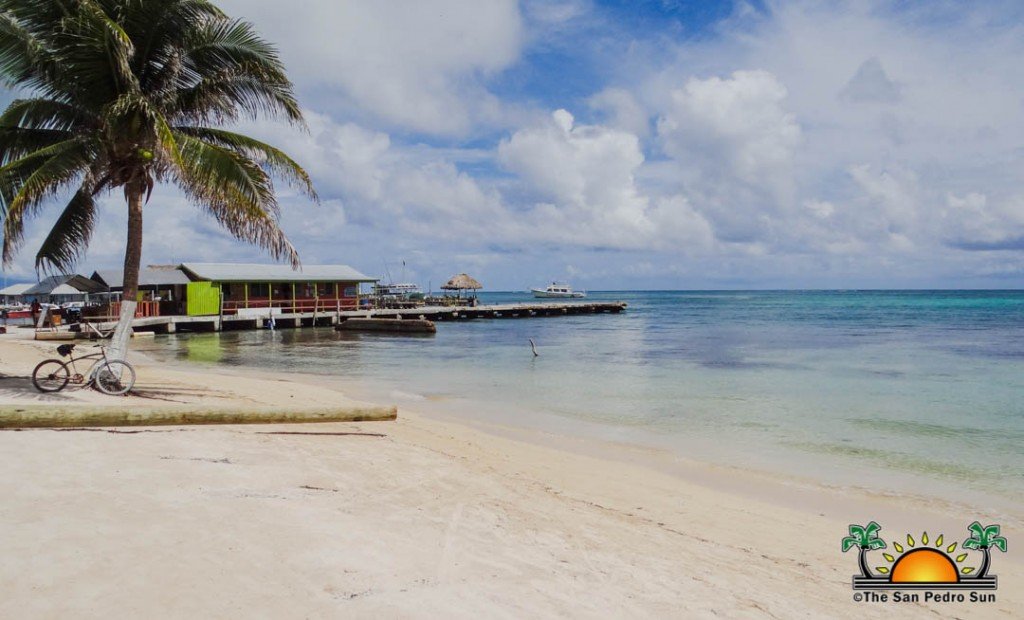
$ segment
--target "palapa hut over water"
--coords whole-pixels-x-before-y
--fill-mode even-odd
[[[443,290],[453,290],[457,292],[457,298],[461,298],[462,291],[469,290],[478,290],[483,288],[481,283],[465,273],[461,273],[448,280],[445,284],[440,287]],[[475,300],[475,296],[469,298]]]

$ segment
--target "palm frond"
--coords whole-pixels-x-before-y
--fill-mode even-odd
[[[45,159],[26,176],[18,165],[31,157],[33,164],[38,158],[30,156],[0,169],[0,195],[4,202],[3,243],[3,265],[10,265],[22,241],[25,220],[35,214],[44,199],[55,195],[68,185],[86,173],[91,159],[86,146],[76,139],[41,150],[55,152]]]
[[[65,131],[46,129],[28,129],[7,127],[0,125],[0,166],[5,166],[41,149],[72,139],[72,135]]]
[[[173,75],[179,67],[171,66],[180,52],[181,45],[187,33],[194,25],[212,20],[223,20],[227,19],[221,10],[206,0],[166,0],[162,2],[150,2],[141,4],[136,10],[128,12],[123,21],[125,30],[135,43],[136,51],[133,61],[133,69],[139,77],[143,91],[152,91],[153,79],[167,68],[171,69],[169,74]]]
[[[190,31],[182,57],[183,67],[176,87],[181,103],[170,105],[184,118],[205,120],[207,114],[223,114],[230,110],[227,105],[206,110],[196,108],[197,104],[210,105],[224,99],[251,116],[261,113],[272,115],[283,115],[292,123],[303,124],[301,111],[275,47],[259,37],[249,23],[236,20],[214,20]],[[183,104],[188,101],[191,108]]]
[[[208,143],[226,148],[254,160],[265,167],[273,174],[283,179],[315,201],[319,199],[308,173],[295,161],[282,151],[268,144],[244,135],[220,129],[204,127],[185,127],[179,126],[173,128],[175,132],[203,140]]]
[[[96,208],[93,196],[95,191],[84,183],[71,199],[53,226],[37,253],[35,261],[36,269],[42,271],[69,272],[85,251],[91,238],[95,222]]]
[[[77,139],[70,139],[40,148],[0,167],[0,214],[5,213],[6,209],[10,207],[15,198],[35,172],[53,158],[60,156],[81,146],[81,142]]]
[[[286,259],[296,268],[300,263],[297,252],[278,225],[279,210],[270,177],[256,162],[236,152],[184,134],[178,134],[178,142],[181,149],[183,165],[177,175],[179,187],[200,207],[207,211],[236,238],[255,245],[267,251],[276,259]]]
[[[0,126],[17,127],[40,129],[51,129],[67,131],[87,129],[96,125],[99,121],[95,116],[71,104],[51,99],[35,98],[33,99],[18,99],[12,102],[0,116]]]
[[[179,133],[177,136],[182,155],[182,166],[178,176],[185,191],[196,196],[205,194],[212,200],[222,200],[227,192],[232,193],[234,202],[240,201],[255,208],[266,211],[277,217],[279,213],[271,179],[267,173],[255,162],[231,150]]]
[[[276,117],[283,114],[293,123],[302,125],[303,121],[289,81],[270,80],[258,73],[254,74],[244,67],[231,70],[226,70],[206,76],[194,85],[174,91],[173,98],[168,105],[169,112],[177,119],[203,125],[212,121],[221,122],[236,120],[241,114],[251,119],[261,116]]]
[[[42,44],[15,17],[0,6],[0,79],[7,87],[14,87],[22,84],[33,76],[39,69],[39,61],[43,52]]]
[[[73,53],[63,59],[73,65],[76,75],[81,79],[91,79],[109,82],[110,92],[115,93],[139,92],[138,80],[131,67],[131,60],[134,54],[134,45],[130,38],[119,23],[109,15],[96,0],[78,0],[78,9],[74,19],[76,39],[76,44],[69,46]]]

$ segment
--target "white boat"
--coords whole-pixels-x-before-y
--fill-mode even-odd
[[[581,291],[574,291],[570,285],[563,283],[554,282],[544,289],[530,289],[535,298],[582,298],[586,297],[586,293]]]
[[[422,295],[422,290],[418,285],[411,283],[394,283],[390,284],[379,284],[374,287],[376,295],[407,298],[417,294]]]

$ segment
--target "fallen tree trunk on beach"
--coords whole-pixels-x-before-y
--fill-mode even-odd
[[[345,406],[283,409],[279,407],[269,408],[241,409],[237,407],[168,406],[144,407],[21,405],[0,406],[0,428],[53,428],[88,427],[215,425],[240,424],[291,424],[345,422],[392,421],[397,418],[397,407],[369,406]]]

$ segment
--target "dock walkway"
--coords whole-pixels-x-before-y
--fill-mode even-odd
[[[482,319],[505,319],[567,316],[587,314],[619,313],[627,309],[627,303],[619,301],[606,302],[548,302],[463,306],[426,306],[417,308],[329,311],[273,314],[275,327],[282,328],[309,326],[331,326],[351,318],[423,319],[442,322],[447,321]],[[205,316],[163,316],[135,318],[132,328],[136,331],[152,331],[158,333],[174,333],[178,331],[212,331],[263,328],[270,317],[269,313],[262,316],[213,315]],[[116,322],[92,323],[100,331],[113,329]]]

